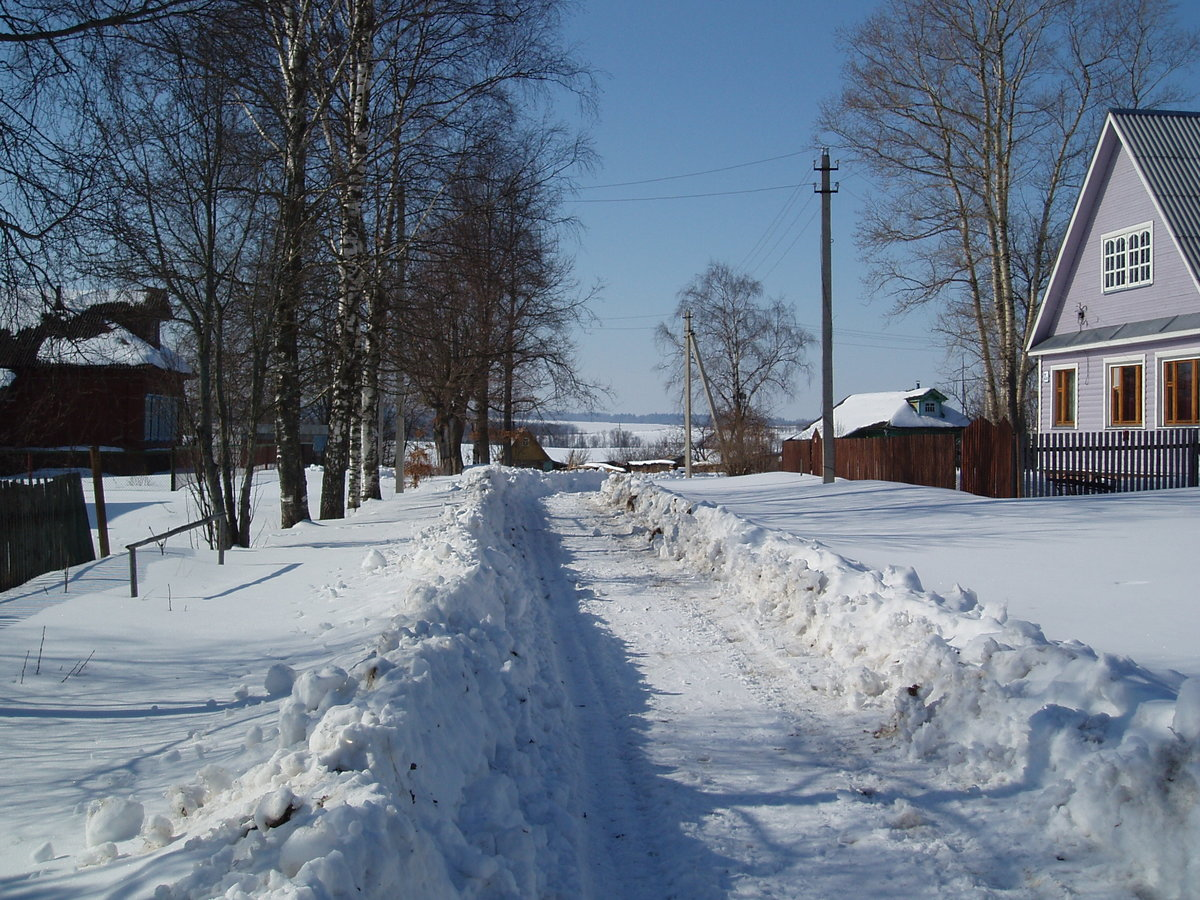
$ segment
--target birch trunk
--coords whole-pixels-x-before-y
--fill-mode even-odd
[[[298,319],[305,275],[304,240],[307,206],[307,150],[309,138],[310,60],[307,31],[308,3],[288,3],[275,20],[276,52],[285,89],[283,166],[284,181],[280,207],[280,272],[277,283],[275,307],[275,330],[273,344],[275,432],[279,476],[281,526],[287,528],[310,518],[307,494],[307,484],[300,439],[301,394]]]

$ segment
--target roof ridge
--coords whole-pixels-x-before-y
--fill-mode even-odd
[[[1194,118],[1195,117],[1200,117],[1200,111],[1192,110],[1176,110],[1160,109],[1138,108],[1111,108],[1107,111],[1112,115],[1132,116],[1131,115],[1151,117],[1152,116],[1173,116]]]

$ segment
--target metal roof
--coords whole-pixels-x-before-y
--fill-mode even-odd
[[[1036,345],[1031,351],[1031,355],[1040,355],[1047,352],[1097,345],[1125,342],[1135,342],[1143,339],[1182,335],[1200,332],[1200,313],[1190,313],[1171,316],[1056,334]]]
[[[1194,275],[1200,276],[1200,112],[1122,109],[1111,111],[1112,119],[1164,214]]]

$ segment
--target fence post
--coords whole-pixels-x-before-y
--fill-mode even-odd
[[[138,595],[137,573],[136,562],[136,547],[128,547],[130,564],[130,596],[135,599]]]
[[[90,449],[90,459],[92,472],[93,490],[98,532],[100,556],[104,558],[110,554],[110,550],[106,508],[104,493],[102,464],[99,446],[93,445]]]

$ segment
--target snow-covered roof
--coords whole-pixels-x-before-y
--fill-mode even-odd
[[[39,362],[87,366],[139,366],[146,365],[169,371],[189,373],[191,369],[178,354],[166,347],[157,348],[120,326],[113,326],[108,332],[84,339],[49,338],[43,342],[37,355]]]
[[[921,414],[912,402],[933,394],[940,398],[940,393],[931,388],[919,388],[910,390],[852,394],[834,407],[834,437],[842,437],[865,428],[880,426],[896,428],[962,428],[970,424],[970,420],[959,412],[941,403],[939,405],[940,415]],[[821,427],[821,421],[817,420],[792,439],[810,439]]]

